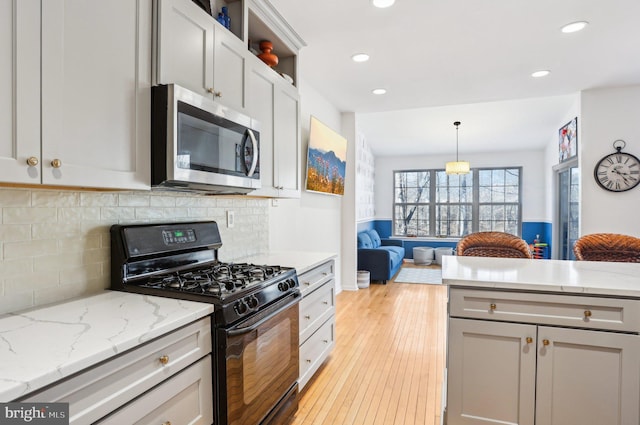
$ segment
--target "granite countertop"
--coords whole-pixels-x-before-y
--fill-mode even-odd
[[[0,316],[0,402],[11,401],[109,358],[213,313],[213,305],[209,304],[114,291],[106,291],[99,294],[52,305]]]
[[[515,290],[538,291],[573,294],[632,297],[640,297],[640,264],[582,261],[543,260],[475,257],[444,256],[442,268],[443,283],[453,286]]]
[[[291,267],[295,268],[297,273],[301,274],[329,260],[337,257],[335,253],[317,252],[306,252],[302,251],[296,252],[280,251],[282,252],[274,252],[242,258],[240,261],[262,265],[277,265],[285,267]]]

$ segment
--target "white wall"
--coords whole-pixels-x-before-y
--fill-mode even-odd
[[[537,151],[510,152],[486,154],[464,155],[460,158],[471,162],[471,167],[486,167],[523,166],[523,221],[544,221],[545,216],[545,180],[543,175],[545,171],[544,162],[544,150]],[[446,156],[426,155],[420,156],[376,157],[375,184],[376,219],[392,219],[393,193],[393,170],[401,170],[443,168],[445,163],[451,159],[451,155]]]
[[[628,234],[640,237],[640,221],[637,217],[640,209],[640,186],[626,192],[616,193],[606,191],[598,186],[593,176],[593,170],[598,161],[604,156],[615,151],[611,143],[620,138],[626,142],[626,147],[623,151],[640,157],[640,85],[625,87],[582,91],[581,102],[581,133],[578,138],[579,157],[581,172],[581,201],[580,234],[607,232]]]
[[[270,201],[269,214],[269,247],[271,251],[315,251],[333,253],[337,254],[336,267],[337,272],[336,279],[337,291],[341,291],[342,250],[341,245],[342,223],[342,208],[343,198],[339,196],[308,192],[304,188],[305,183],[310,115],[314,116],[334,130],[341,133],[342,121],[341,113],[310,85],[304,79],[300,78],[299,85],[301,112],[301,145],[302,193],[300,199],[280,199],[276,201],[277,207]],[[348,157],[347,172],[353,161]]]

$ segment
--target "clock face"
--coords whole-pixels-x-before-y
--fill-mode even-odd
[[[606,156],[599,161],[594,170],[594,176],[598,184],[604,189],[615,192],[620,192],[632,189],[640,183],[640,160],[633,155],[625,153],[617,152]]]

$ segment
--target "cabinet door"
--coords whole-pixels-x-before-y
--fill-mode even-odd
[[[155,64],[156,70],[155,84],[169,84],[174,83],[202,95],[211,96],[207,89],[213,89],[213,59],[214,37],[214,20],[208,15],[191,0],[158,0],[157,4]]]
[[[32,156],[40,163],[40,0],[0,0],[0,94],[0,168],[0,182],[29,183],[40,183],[40,166],[29,167],[26,160]]]
[[[48,0],[42,2],[42,182],[46,184],[111,188],[150,189],[150,149],[151,23],[151,0],[113,0],[104,2],[80,0]]]
[[[279,190],[279,197],[300,197],[300,133],[299,110],[299,95],[295,88],[283,80],[277,82],[275,86],[274,99],[274,152],[276,175],[276,185]]]
[[[538,327],[538,363],[536,425],[557,425],[566,424],[599,425],[607,424],[636,425],[640,422],[638,400],[640,400],[640,337],[636,335],[560,328]]]
[[[534,345],[536,338],[536,326],[519,324],[482,321],[463,319],[449,319],[448,379],[447,388],[447,425],[471,425],[504,424],[533,425],[534,421],[536,350]],[[531,338],[531,343],[527,343],[527,338]]]
[[[217,23],[216,22],[215,26],[213,83],[214,99],[227,106],[238,111],[245,111],[246,57],[248,51],[243,42],[227,29]]]
[[[252,66],[249,71],[248,82],[248,91],[252,94],[248,102],[249,113],[252,117],[260,122],[260,163],[261,189],[251,193],[252,195],[261,196],[277,196],[277,191],[274,178],[273,122],[274,104],[274,85],[272,80],[268,74],[264,71],[264,65],[257,64],[261,66]]]

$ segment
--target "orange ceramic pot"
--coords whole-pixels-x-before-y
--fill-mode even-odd
[[[271,67],[277,66],[278,62],[278,57],[272,53],[273,46],[272,42],[266,40],[260,41],[259,47],[262,52],[258,56],[264,63]]]

